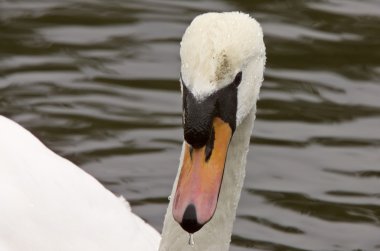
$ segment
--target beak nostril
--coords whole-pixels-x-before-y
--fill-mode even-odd
[[[189,147],[189,151],[191,160],[193,157],[193,153],[194,149],[190,144]]]
[[[189,233],[193,233],[198,231],[198,230],[202,228],[203,225],[198,223],[197,218],[196,209],[194,205],[195,204],[189,204],[186,209],[183,216],[182,221],[180,224],[183,229]]]
[[[205,160],[208,161],[210,158],[214,147],[215,135],[215,131],[213,126],[211,132],[211,133],[209,138],[206,144],[205,154],[206,158]]]

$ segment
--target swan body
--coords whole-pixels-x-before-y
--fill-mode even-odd
[[[80,251],[89,250],[94,251],[157,250],[160,240],[159,233],[137,216],[132,213],[128,203],[122,198],[117,197],[103,187],[99,182],[69,161],[59,156],[50,150],[28,131],[7,118],[0,115],[0,251],[20,251],[24,250],[39,251],[69,251]]]
[[[265,62],[265,50],[262,31],[259,24],[248,15],[236,12],[229,13],[208,13],[195,18],[184,34],[181,44],[181,87],[184,104],[183,111],[184,140],[178,173],[174,183],[161,237],[156,231],[133,213],[125,199],[117,197],[107,190],[96,180],[69,161],[52,152],[28,131],[16,123],[0,115],[0,251],[34,250],[39,251],[80,251],[89,250],[93,251],[158,250],[168,251],[187,250],[228,250],[237,206],[243,184],[247,154],[256,111],[256,103],[262,81]],[[195,242],[193,246],[188,245],[189,233],[194,233]]]

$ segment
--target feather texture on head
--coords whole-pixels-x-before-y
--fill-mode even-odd
[[[184,34],[181,44],[180,54],[182,63],[181,67],[182,81],[198,100],[202,100],[218,90],[231,83],[240,71],[243,75],[242,81],[239,87],[238,100],[237,119],[236,124],[239,125],[243,119],[253,107],[256,102],[263,77],[262,73],[265,63],[265,46],[263,40],[262,30],[257,21],[246,14],[235,12],[228,12],[224,13],[208,13],[195,18]]]

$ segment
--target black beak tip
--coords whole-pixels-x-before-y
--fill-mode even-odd
[[[203,224],[199,224],[197,220],[196,210],[194,205],[193,204],[189,204],[186,209],[183,216],[182,221],[180,224],[183,229],[189,233],[194,233],[201,229],[203,226]]]

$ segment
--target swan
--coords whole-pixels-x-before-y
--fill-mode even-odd
[[[266,58],[262,29],[257,21],[248,15],[238,12],[228,12],[226,13],[208,13],[195,18],[185,32],[182,39],[180,51],[181,63],[181,85],[183,104],[183,114],[184,140],[178,173],[173,186],[163,228],[160,250],[228,250],[231,238],[233,223],[245,175],[246,159],[256,111],[256,104],[263,79],[263,75]],[[184,245],[189,238],[188,233],[194,233],[194,245]]]
[[[178,172],[173,186],[161,236],[158,232],[133,213],[127,201],[114,195],[88,174],[66,159],[59,156],[49,149],[27,130],[8,118],[0,115],[0,251],[34,250],[43,251],[56,250],[60,251],[149,250],[228,250],[235,216],[245,174],[246,159],[256,111],[256,103],[262,82],[266,58],[262,30],[257,21],[248,15],[238,12],[221,13],[206,13],[195,18],[183,35],[180,52],[181,62],[180,84],[183,102],[183,115],[184,139]],[[188,245],[189,233],[194,236],[194,243]]]

